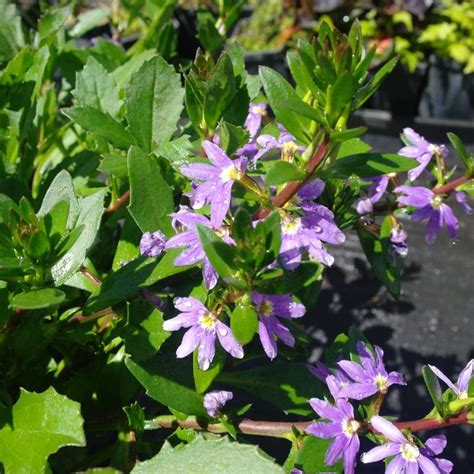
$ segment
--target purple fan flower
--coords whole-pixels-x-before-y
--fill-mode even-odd
[[[446,383],[446,384],[456,395],[460,399],[468,399],[468,390],[470,382],[472,377],[474,366],[474,359],[471,359],[469,362],[461,372],[456,383],[454,385],[449,378],[435,366],[429,365],[430,369],[434,372],[437,377]]]
[[[188,247],[174,261],[174,266],[192,265],[201,261],[203,262],[202,272],[205,285],[208,290],[214,288],[217,283],[218,277],[217,273],[205,253],[197,233],[196,224],[201,224],[212,229],[221,237],[223,241],[229,244],[234,244],[233,240],[229,235],[228,230],[224,227],[218,228],[214,228],[209,220],[204,216],[197,214],[183,208],[177,213],[171,214],[175,227],[178,222],[187,230],[170,238],[166,244],[166,249],[181,247]]]
[[[212,417],[216,417],[219,415],[222,408],[227,402],[233,398],[233,393],[229,391],[211,391],[206,394],[203,399],[203,404],[208,413]]]
[[[294,302],[290,295],[269,295],[253,292],[252,299],[257,308],[257,312],[259,316],[259,337],[265,352],[269,358],[273,360],[277,355],[277,349],[276,338],[280,339],[283,343],[290,347],[294,346],[295,340],[288,328],[277,319],[279,317],[288,319],[301,317],[306,313],[306,308],[302,304]]]
[[[260,128],[262,120],[262,117],[266,115],[267,107],[265,103],[259,102],[261,103],[251,103],[249,106],[249,111],[248,115],[244,124],[244,129],[248,130],[250,138],[254,138]]]
[[[209,141],[204,141],[202,146],[212,164],[200,163],[191,163],[180,167],[182,174],[194,180],[203,181],[194,190],[191,195],[191,201],[193,208],[200,208],[206,204],[210,204],[211,208],[211,223],[214,228],[220,227],[230,207],[231,199],[231,191],[234,182],[240,180],[245,173],[246,167],[246,158],[241,158],[233,161],[227,156],[223,150],[213,143]]]
[[[360,422],[355,419],[352,405],[345,399],[337,398],[337,394],[333,394],[331,389],[334,385],[332,380],[333,376],[327,376],[328,386],[335,400],[335,405],[328,402],[315,398],[310,399],[310,403],[312,407],[319,416],[330,421],[328,422],[317,422],[310,424],[306,430],[310,434],[319,438],[329,439],[334,438],[326,453],[325,462],[330,466],[335,464],[339,459],[343,458],[344,462],[344,472],[347,474],[354,474],[356,462],[356,457],[360,447],[360,441],[357,433],[361,426]]]
[[[456,200],[460,205],[466,214],[471,214],[472,212],[472,208],[467,201],[467,197],[465,192],[459,191],[455,191],[455,196]]]
[[[405,258],[408,254],[407,233],[400,225],[396,225],[398,226],[392,228],[390,236],[391,248],[392,254],[402,256],[400,257]]]
[[[430,143],[423,137],[418,134],[411,128],[405,128],[403,131],[404,138],[411,144],[400,149],[398,153],[400,155],[414,158],[421,164],[418,166],[408,171],[408,177],[410,181],[414,181],[423,171],[428,165],[434,155],[438,155],[443,159],[447,157],[448,151],[444,145],[435,145]]]
[[[371,213],[373,210],[373,205],[381,199],[387,188],[389,183],[389,176],[387,175],[380,176],[366,179],[372,182],[372,184],[369,189],[368,196],[366,199],[361,199],[357,204],[356,210],[360,215]]]
[[[443,226],[447,228],[448,233],[452,239],[456,238],[459,227],[458,221],[449,206],[443,202],[443,198],[437,195],[427,188],[421,187],[400,186],[393,190],[397,193],[403,193],[405,196],[398,196],[397,201],[401,204],[407,206],[411,206],[416,208],[412,215],[413,220],[420,221],[429,219],[425,230],[425,239],[428,244],[432,244]]]
[[[285,130],[280,133],[279,138],[276,138],[271,135],[264,134],[259,136],[256,141],[261,148],[259,152],[255,155],[254,160],[257,160],[273,149],[281,149],[281,157],[283,160],[290,161],[297,151],[302,152],[304,148],[297,145],[295,141],[295,137]]]
[[[330,371],[326,365],[318,361],[314,366],[308,365],[309,371],[317,378],[321,381],[331,385],[330,391],[335,399],[340,398],[340,391],[352,381],[343,370],[339,368],[334,371],[334,373]],[[328,379],[329,375],[332,378]]]
[[[307,250],[310,257],[328,266],[332,265],[334,259],[325,249],[323,242],[337,245],[345,242],[345,237],[334,221],[334,214],[326,207],[312,201],[320,195],[325,184],[319,180],[315,180],[302,188],[297,195],[301,208],[306,212],[296,218],[288,213],[284,214],[281,219],[281,241],[280,256],[283,266],[288,269],[293,270],[300,264],[302,253]]]
[[[149,232],[145,232],[142,236],[139,247],[140,253],[145,256],[150,257],[158,257],[165,249],[166,242],[166,238],[162,232],[159,230],[153,233]]]
[[[386,393],[389,387],[394,384],[405,385],[402,375],[397,372],[387,372],[383,363],[383,350],[378,346],[374,346],[376,357],[364,342],[359,341],[357,344],[357,350],[360,360],[360,364],[352,361],[341,361],[337,363],[354,382],[348,384],[340,390],[339,397],[345,397],[360,400],[367,398],[377,393]]]
[[[183,337],[181,345],[177,349],[176,354],[178,358],[184,358],[198,348],[198,365],[203,370],[207,370],[214,359],[215,353],[215,343],[217,338],[225,351],[236,358],[243,358],[244,354],[242,346],[235,339],[229,327],[218,319],[219,314],[214,311],[208,310],[200,301],[193,297],[175,298],[174,305],[181,313],[163,323],[163,329],[167,331],[174,331],[184,328],[189,328]]]
[[[373,427],[391,441],[376,447],[361,456],[362,463],[369,463],[376,462],[394,456],[387,466],[385,472],[391,474],[399,473],[412,474],[422,473],[427,474],[446,474],[452,472],[453,464],[445,459],[435,457],[443,451],[446,445],[446,438],[442,435],[433,436],[427,440],[423,448],[418,447],[413,441],[409,441],[401,431],[393,424],[389,421],[379,416],[373,416],[370,421]]]

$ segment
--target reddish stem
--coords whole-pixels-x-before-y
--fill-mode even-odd
[[[325,134],[323,140],[307,165],[305,177],[300,181],[290,181],[272,200],[273,205],[280,208],[284,206],[299,190],[311,177],[319,165],[323,160],[325,158],[329,141],[329,134]],[[271,210],[267,208],[260,211],[257,218],[262,219],[269,215]]]
[[[434,194],[446,194],[454,190],[459,186],[463,184],[469,180],[471,178],[467,176],[463,176],[459,178],[458,178],[439,187],[433,189]]]
[[[259,421],[247,419],[243,419],[235,424],[239,432],[250,435],[277,437],[284,437],[292,432],[292,428],[296,428],[300,432],[305,432],[308,427],[313,422],[279,422]],[[393,423],[400,429],[409,429],[413,432],[443,428],[445,427],[468,423],[468,413],[466,412],[448,418],[443,420],[429,419],[423,419]],[[171,419],[166,417],[160,418],[160,417],[155,420],[157,424],[164,428],[175,428],[177,427],[188,428],[216,433],[222,433],[226,432],[225,427],[220,423],[205,425],[192,418],[184,420]],[[368,430],[372,432],[376,432],[369,423]]]
[[[109,205],[104,212],[108,213],[112,213],[116,211],[122,207],[123,205],[127,203],[130,197],[130,190],[128,190],[120,197],[114,202]]]

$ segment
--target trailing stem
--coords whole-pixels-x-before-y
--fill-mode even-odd
[[[301,432],[305,432],[308,427],[313,422],[281,422],[259,421],[247,419],[243,419],[235,423],[235,426],[240,433],[244,434],[270,437],[287,438],[291,438],[293,427]],[[185,420],[179,420],[173,416],[160,416],[149,423],[149,428],[174,428],[179,427],[207,431],[213,433],[226,433],[227,429],[222,423],[204,424],[194,417],[190,417]],[[394,424],[400,429],[409,429],[413,432],[443,428],[468,423],[468,413],[464,412],[444,419],[422,419],[410,421],[395,422]],[[366,431],[377,433],[369,423]]]

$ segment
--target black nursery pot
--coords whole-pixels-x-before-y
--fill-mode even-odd
[[[260,65],[269,67],[277,71],[287,79],[290,80],[289,70],[286,63],[286,50],[284,47],[279,49],[257,52],[246,52],[244,56],[245,64],[248,73],[253,74],[258,74],[258,69]]]
[[[419,106],[419,116],[424,117],[449,118],[451,119],[470,120],[474,119],[474,74],[465,75],[461,65],[449,59],[433,55],[430,57],[426,87],[422,94]]]
[[[382,110],[390,112],[393,116],[408,117],[415,117],[418,112],[418,105],[425,81],[427,68],[426,64],[420,64],[412,74],[404,64],[398,63],[392,72],[385,78],[380,87],[366,105],[367,108]],[[374,75],[381,66],[372,71]]]

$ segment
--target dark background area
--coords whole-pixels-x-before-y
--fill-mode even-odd
[[[354,325],[366,335],[370,341],[383,347],[387,367],[391,370],[398,370],[406,376],[407,386],[393,389],[385,403],[383,413],[407,420],[423,417],[432,409],[421,375],[422,365],[429,363],[438,367],[455,381],[461,370],[474,355],[472,316],[474,305],[474,222],[472,216],[466,216],[460,207],[453,201],[453,208],[460,221],[459,240],[453,243],[443,231],[433,246],[427,245],[424,240],[424,223],[403,222],[409,234],[409,252],[402,281],[402,293],[399,301],[395,301],[375,279],[368,265],[355,234],[346,232],[346,244],[331,249],[336,264],[326,272],[326,279],[317,304],[317,313],[309,316],[306,322],[314,341],[310,361],[316,361],[322,352],[339,333]],[[449,144],[446,132],[453,131],[459,135],[470,150],[474,148],[474,128],[453,122],[391,120],[387,114],[368,111],[356,117],[356,123],[369,125],[370,132],[363,139],[374,147],[374,151],[397,152],[401,146],[399,135],[404,127],[411,126],[431,142]],[[473,473],[474,426],[461,426],[443,430],[448,438],[448,447],[442,455],[455,463],[454,473]],[[382,472],[382,465],[375,464],[357,468],[359,472]],[[422,440],[435,433],[421,433]]]

